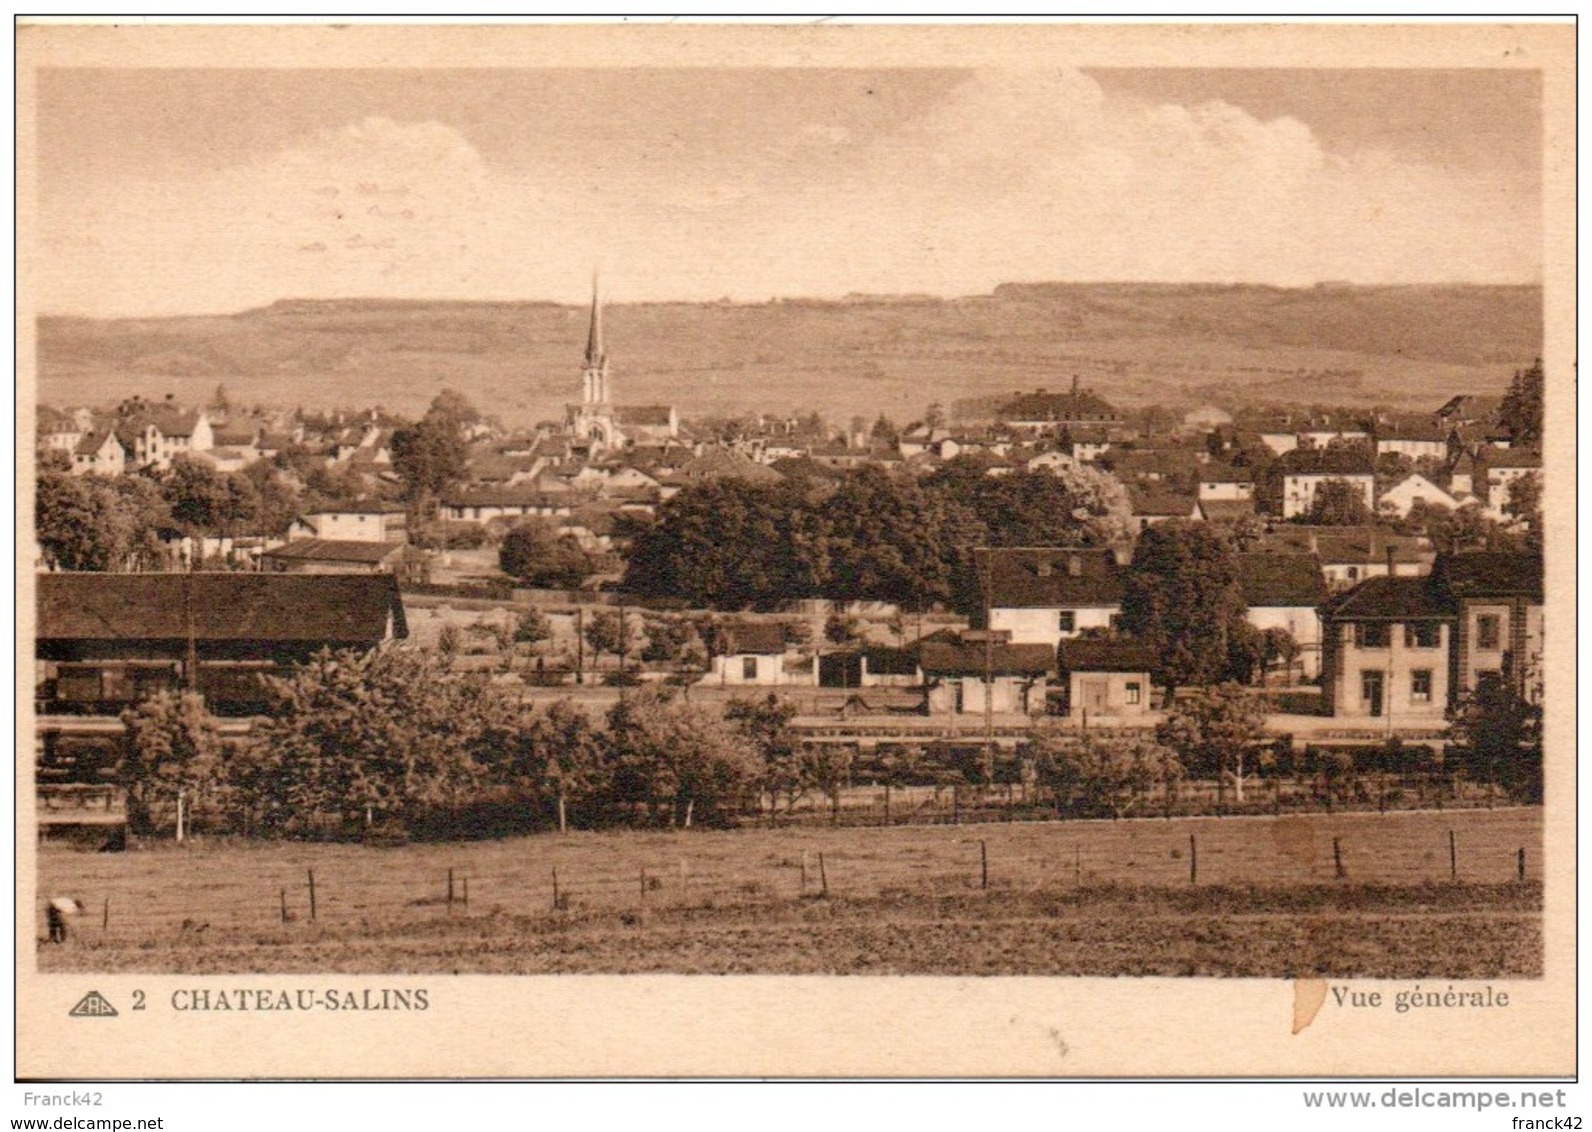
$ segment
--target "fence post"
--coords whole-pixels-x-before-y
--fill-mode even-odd
[[[959,786],[954,784],[952,787],[953,796],[952,800],[953,804],[953,825],[959,825]]]
[[[647,880],[646,871],[643,866],[639,871],[639,879],[640,901],[644,906],[646,898]]]
[[[802,853],[801,864],[801,892],[804,896],[808,882],[808,868],[809,852],[805,848]]]
[[[448,913],[451,915],[454,901],[454,870],[450,867],[447,871],[446,901]]]
[[[553,895],[552,906],[555,911],[560,908],[560,896],[557,870],[555,865],[552,869],[552,891]]]
[[[280,891],[280,905],[281,921],[284,923],[288,922],[289,917],[288,913],[285,886]]]
[[[987,845],[985,841],[981,839],[979,843],[980,845],[981,869],[981,889],[987,890],[988,886],[988,870]]]
[[[1335,872],[1335,877],[1339,879],[1344,879],[1345,875],[1341,852],[1340,838],[1334,836],[1333,841],[1333,853]]]
[[[468,914],[469,900],[469,881],[468,874],[462,878],[462,887],[463,907],[466,914]]]
[[[891,824],[890,793],[890,785],[887,781],[884,786],[884,823],[887,825]]]
[[[1454,830],[1448,832],[1450,862],[1451,866],[1451,881],[1457,882],[1457,855],[1456,836]]]
[[[818,856],[821,885],[821,894],[824,898],[828,898],[827,878],[824,855],[821,851]]]
[[[1074,851],[1074,866],[1075,886],[1081,887],[1081,848],[1079,844],[1075,842]]]
[[[1195,836],[1192,832],[1189,836],[1190,856],[1190,866],[1189,879],[1191,884],[1197,883],[1197,845]]]
[[[108,928],[109,898],[107,896],[104,900],[102,912],[102,931],[109,929]],[[1521,871],[1523,880],[1524,866],[1524,851],[1522,848],[1521,853]]]
[[[1526,878],[1526,848],[1520,847],[1517,853],[1517,880],[1523,882]]]
[[[316,891],[313,869],[307,869],[308,880],[309,908],[311,921],[316,920],[317,916]]]

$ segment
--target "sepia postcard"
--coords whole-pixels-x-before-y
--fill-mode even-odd
[[[1269,24],[23,25],[18,27],[16,1078],[20,1080],[635,1078],[1555,1078],[1576,1074],[1574,23]]]

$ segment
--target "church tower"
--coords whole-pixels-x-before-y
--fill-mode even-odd
[[[593,407],[607,407],[610,403],[608,384],[608,359],[603,345],[601,305],[597,277],[594,272],[592,286],[592,299],[583,372],[583,405]]]
[[[571,432],[589,443],[592,453],[623,446],[610,396],[608,359],[603,341],[602,309],[597,276],[594,271],[587,341],[582,372],[582,398],[580,404],[567,407],[568,425]]]

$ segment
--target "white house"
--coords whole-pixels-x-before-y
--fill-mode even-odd
[[[1299,661],[1304,679],[1312,679],[1319,674],[1322,643],[1321,624],[1317,609],[1329,596],[1321,563],[1315,554],[1253,552],[1237,555],[1239,583],[1247,606],[1246,619],[1256,630],[1280,629],[1288,633],[1299,647]]]
[[[1449,510],[1457,509],[1461,504],[1454,497],[1418,473],[1412,473],[1397,484],[1383,492],[1378,501],[1378,513],[1393,513],[1401,517],[1407,516],[1417,502],[1440,506]]]
[[[1334,480],[1347,482],[1361,497],[1368,512],[1374,507],[1374,467],[1369,451],[1360,448],[1318,449],[1299,448],[1280,456],[1275,465],[1282,487],[1281,514],[1286,519],[1310,513],[1320,486]]]
[[[1088,629],[1109,630],[1120,611],[1123,588],[1123,571],[1113,550],[1096,548],[1025,548],[987,550],[982,564],[988,575],[989,628],[1009,633],[1013,644],[1043,644],[1053,649],[1062,639],[1075,638]]]
[[[717,655],[712,657],[710,670],[699,682],[711,685],[782,685],[796,682],[787,671],[784,661],[785,645],[784,632],[777,623],[741,623],[725,628]]]

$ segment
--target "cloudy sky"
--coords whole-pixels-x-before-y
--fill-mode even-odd
[[[835,296],[857,291],[968,294],[1020,280],[1534,282],[1541,277],[1540,83],[1531,71],[837,70],[760,68],[732,70],[42,70],[38,86],[39,306],[44,312],[107,315],[227,312],[290,297],[380,296],[578,301],[596,263],[614,300]]]

